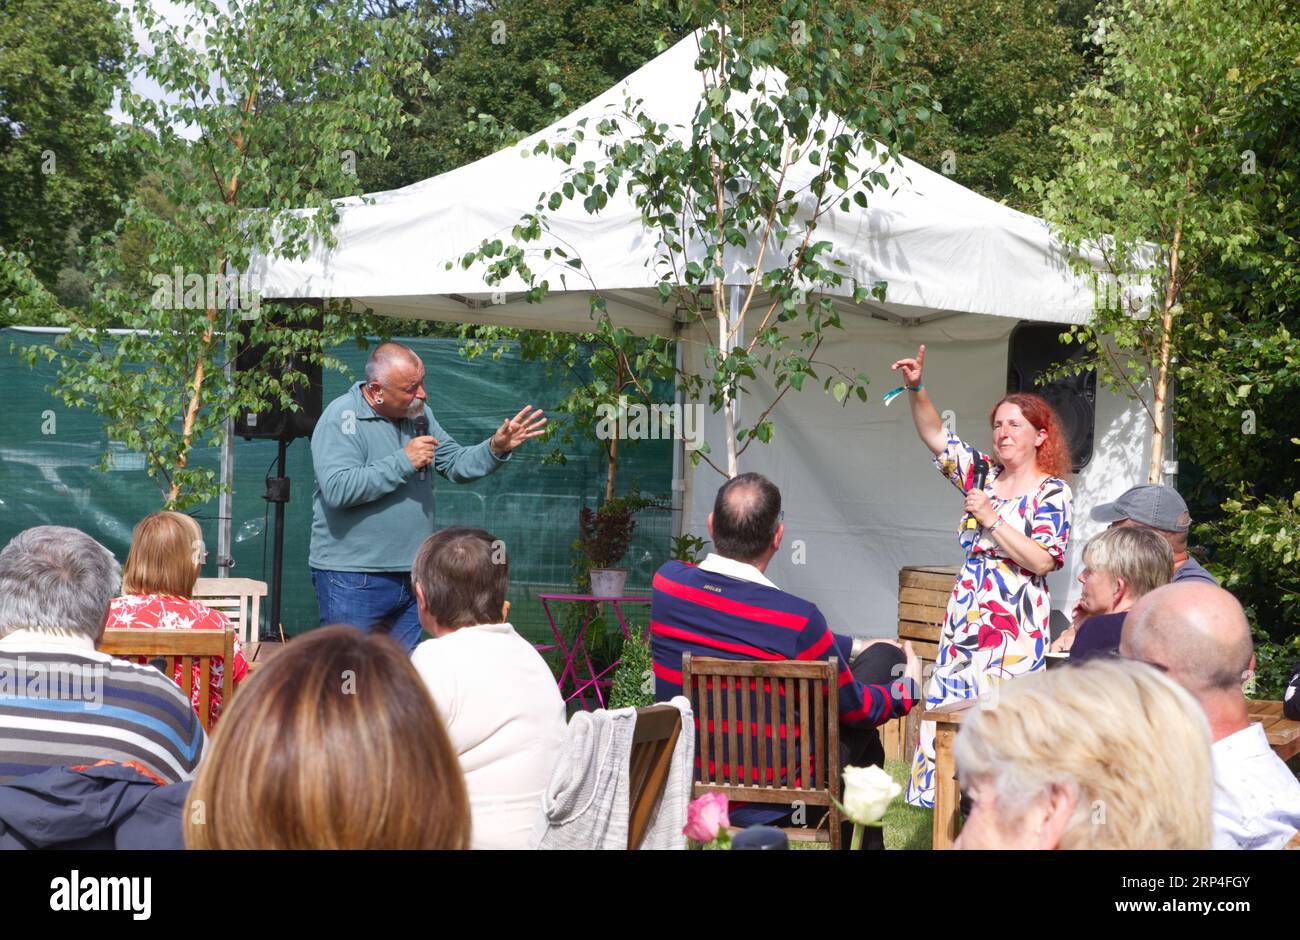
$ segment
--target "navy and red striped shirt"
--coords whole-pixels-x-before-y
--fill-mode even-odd
[[[681,662],[683,653],[729,659],[822,660],[834,654],[839,660],[839,718],[842,725],[873,727],[908,712],[920,694],[913,680],[901,678],[886,685],[867,685],[855,680],[848,666],[852,639],[832,633],[816,605],[767,584],[732,577],[678,561],[669,561],[656,573],[653,583],[651,614],[652,647],[657,702],[682,694]]]

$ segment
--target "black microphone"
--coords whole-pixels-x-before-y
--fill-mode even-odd
[[[990,467],[987,461],[978,456],[974,463],[973,471],[972,490],[983,490]],[[968,514],[964,527],[968,531],[975,530],[977,526],[976,518],[972,515]]]
[[[422,414],[414,419],[414,427],[416,436],[427,436],[429,432],[429,422],[427,416]],[[427,473],[425,468],[421,468],[418,474],[418,478],[421,482],[427,479]]]

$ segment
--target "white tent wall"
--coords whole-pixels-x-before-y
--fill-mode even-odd
[[[777,429],[770,444],[753,443],[740,459],[740,470],[764,473],[782,489],[785,531],[784,544],[766,572],[780,587],[816,602],[838,633],[877,637],[896,636],[899,568],[909,565],[958,565],[963,559],[955,534],[961,511],[961,494],[937,472],[915,431],[905,397],[883,406],[880,394],[902,383],[888,366],[926,344],[925,385],[938,410],[953,412],[951,424],[958,435],[987,452],[991,444],[987,410],[1005,393],[1009,339],[1016,320],[965,314],[914,328],[863,317],[846,317],[844,331],[831,331],[817,358],[871,376],[870,401],[840,404],[810,381],[801,392],[789,391],[771,413]],[[1053,608],[1069,613],[1078,597],[1081,547],[1102,527],[1088,518],[1088,509],[1143,481],[1151,433],[1142,404],[1098,389],[1094,458],[1071,481],[1074,497],[1073,531],[1064,567],[1048,578]],[[706,520],[723,477],[703,461],[694,466],[686,460],[683,530],[707,538]],[[741,424],[752,422],[776,397],[769,382],[754,382],[740,401]],[[725,461],[721,416],[702,404],[710,459]],[[697,372],[703,369],[703,326],[691,331],[687,360]]]

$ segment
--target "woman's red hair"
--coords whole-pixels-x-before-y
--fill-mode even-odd
[[[1005,404],[1012,404],[1019,408],[1026,419],[1036,430],[1045,430],[1048,434],[1042,445],[1037,448],[1036,465],[1040,471],[1063,480],[1072,472],[1072,459],[1060,417],[1048,402],[1038,395],[1018,392],[1009,394],[995,404],[989,415],[991,428],[998,409]]]

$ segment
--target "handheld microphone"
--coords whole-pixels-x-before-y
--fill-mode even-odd
[[[982,490],[985,484],[989,470],[989,463],[981,458],[976,458],[973,469],[972,490]],[[964,526],[965,531],[972,531],[976,529],[978,524],[974,516],[968,513]]]
[[[414,419],[414,428],[416,436],[427,436],[429,432],[429,422],[427,416],[422,414]],[[421,468],[418,473],[418,478],[421,482],[427,479],[427,472],[425,468]]]

